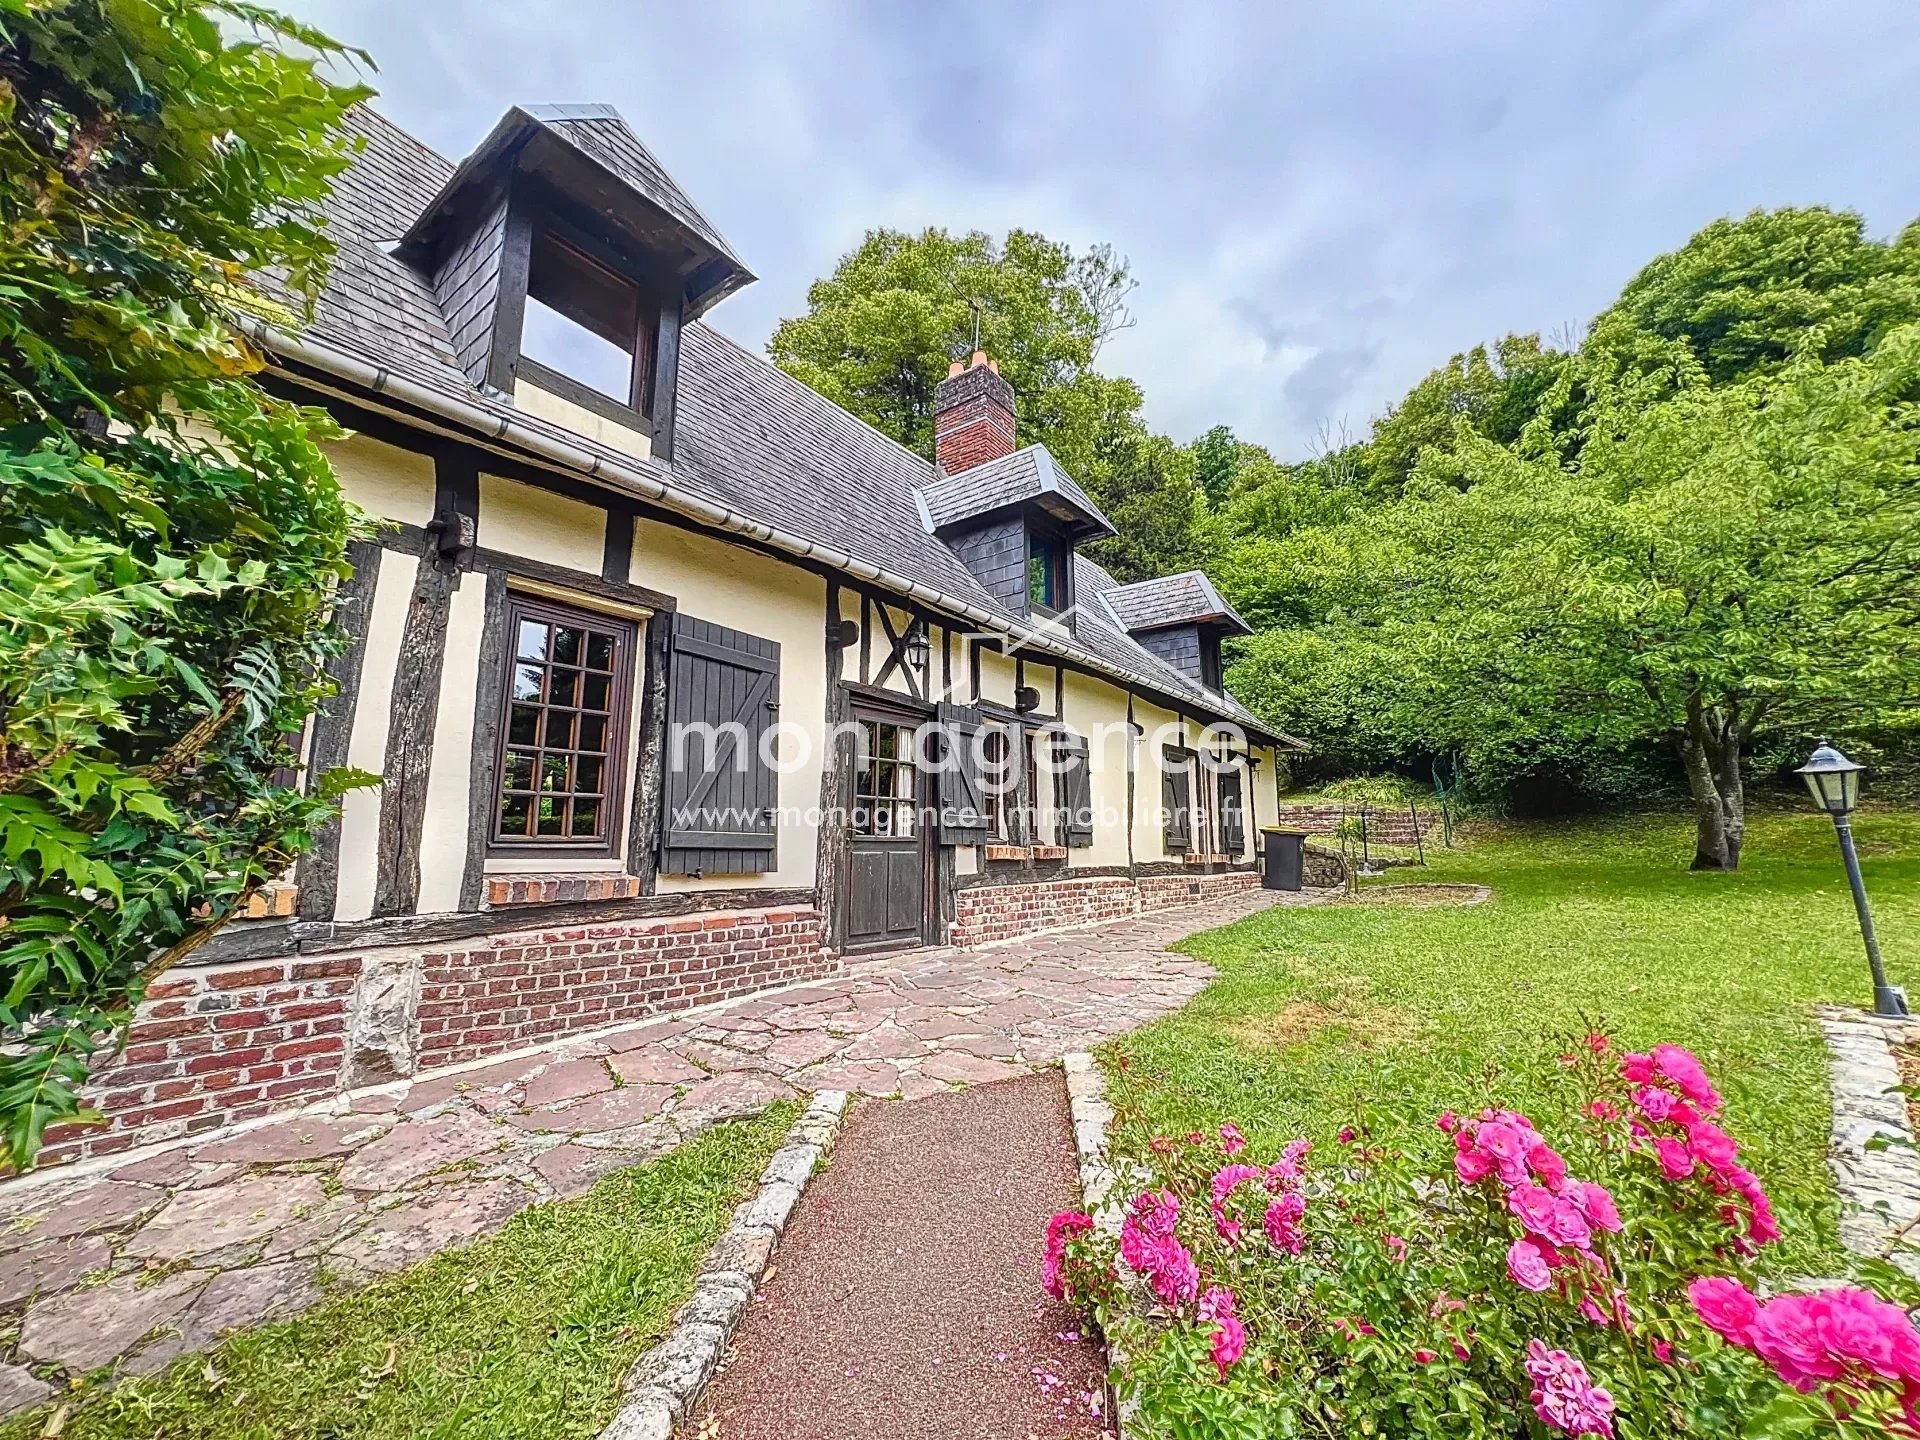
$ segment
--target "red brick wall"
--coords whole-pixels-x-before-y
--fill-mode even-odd
[[[516,932],[427,951],[369,950],[366,956],[418,954],[423,972],[418,1013],[421,1072],[544,1040],[834,973],[840,964],[822,950],[822,917],[811,908],[699,915]],[[349,1006],[363,956],[345,955],[181,969],[157,982],[137,1015],[124,1054],[100,1065],[87,1099],[108,1118],[106,1125],[50,1127],[42,1164],[103,1155],[296,1107],[339,1089],[343,1072]]]
[[[1012,453],[1016,447],[1013,417],[1004,407],[987,397],[977,397],[955,406],[936,417],[936,455],[939,465],[949,474],[955,474],[987,461]]]
[[[950,930],[951,944],[974,945],[1048,929],[1128,916],[1135,913],[1135,883],[1126,877],[1092,877],[1083,879],[1064,879],[1016,885],[977,886],[957,892],[955,919]]]
[[[109,1118],[107,1126],[50,1126],[41,1164],[112,1153],[141,1142],[192,1133],[298,1105],[335,1088],[343,1060],[347,1002],[360,968],[359,958],[316,957],[175,971],[153,984],[131,1027],[125,1052],[99,1066],[87,1100]]]
[[[951,944],[967,946],[1011,938],[1041,930],[1085,924],[1210,899],[1226,893],[1257,887],[1260,877],[1253,871],[1214,874],[1068,878],[1024,884],[973,887],[957,892],[955,919],[949,931]]]
[[[458,1063],[559,1035],[707,1003],[831,974],[839,964],[824,953],[821,915],[813,909],[686,916],[508,935],[423,955],[420,1019],[422,1068]]]
[[[1150,911],[1213,899],[1225,894],[1258,887],[1260,880],[1255,871],[1237,871],[1215,874],[1189,875],[1180,874],[1143,876],[1138,881],[1142,911]]]

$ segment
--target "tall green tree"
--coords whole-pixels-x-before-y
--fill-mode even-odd
[[[1427,375],[1401,401],[1378,420],[1362,450],[1361,465],[1371,488],[1384,495],[1398,495],[1410,478],[1423,450],[1432,447],[1451,450],[1464,422],[1467,432],[1504,444],[1515,442],[1565,365],[1566,354],[1544,347],[1538,334],[1506,335],[1491,348],[1480,344]]]
[[[1629,373],[1672,375],[1673,352],[1682,349],[1711,383],[1720,384],[1779,369],[1814,342],[1822,359],[1863,356],[1894,328],[1920,317],[1920,221],[1891,244],[1867,237],[1861,215],[1820,207],[1788,207],[1714,221],[1681,248],[1655,259],[1630,281],[1614,304],[1596,318],[1583,352],[1590,368],[1602,379]]]
[[[1327,633],[1379,657],[1401,682],[1400,732],[1436,749],[1572,742],[1602,749],[1638,742],[1668,746],[1683,765],[1697,818],[1695,868],[1737,869],[1744,836],[1745,752],[1768,731],[1794,735],[1868,727],[1905,712],[1920,682],[1920,411],[1920,324],[1893,330],[1866,355],[1827,362],[1819,333],[1779,371],[1715,386],[1703,368],[1593,388],[1577,462],[1564,459],[1543,422],[1513,447],[1464,431],[1452,453],[1429,449],[1403,502],[1368,515],[1353,543],[1355,608]]]
[[[0,1119],[13,1165],[29,1163],[50,1120],[89,1118],[78,1100],[91,1060],[122,1029],[149,982],[192,949],[307,846],[348,776],[323,778],[304,794],[274,779],[297,761],[289,744],[326,693],[321,667],[335,645],[328,615],[360,517],[344,499],[315,437],[336,433],[324,415],[270,398],[252,378],[263,361],[228,323],[234,304],[282,305],[313,292],[330,254],[315,209],[348,157],[337,128],[344,108],[365,92],[330,85],[315,65],[342,52],[323,34],[237,0],[0,0],[0,755]],[[250,298],[248,276],[276,273],[279,299]]]
[[[1225,503],[1233,489],[1243,463],[1242,447],[1230,427],[1223,424],[1212,427],[1193,443],[1195,466],[1195,481],[1211,506],[1217,507]]]
[[[1196,480],[1193,451],[1136,424],[1110,429],[1097,445],[1091,491],[1118,533],[1114,537],[1085,546],[1086,553],[1124,583],[1172,574],[1199,565],[1197,537],[1203,497]]]
[[[999,241],[980,231],[959,234],[932,227],[916,234],[877,228],[808,291],[808,313],[782,321],[769,343],[769,354],[783,369],[931,461],[933,392],[953,359],[969,353],[977,335],[1015,391],[1020,441],[1043,444],[1099,499],[1114,455],[1123,453],[1140,423],[1141,391],[1133,381],[1096,371],[1095,361],[1107,337],[1132,323],[1124,302],[1134,287],[1126,262],[1105,245],[1080,253],[1031,231],[1013,230]]]

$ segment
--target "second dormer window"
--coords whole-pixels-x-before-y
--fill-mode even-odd
[[[526,377],[545,388],[559,389],[568,399],[586,398],[572,392],[573,386],[628,410],[646,412],[652,369],[652,335],[657,316],[635,283],[544,226],[534,233],[529,258],[526,305],[520,349],[523,362],[532,362]]]

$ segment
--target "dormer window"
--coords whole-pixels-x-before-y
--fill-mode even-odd
[[[1202,571],[1195,570],[1105,590],[1100,599],[1107,610],[1139,645],[1209,692],[1223,693],[1222,640],[1230,636],[1252,634],[1251,628]]]
[[[1053,538],[1030,533],[1028,547],[1028,599],[1031,606],[1053,611],[1061,610],[1066,588],[1063,573],[1063,546]]]
[[[459,167],[397,242],[392,254],[428,279],[440,304],[454,358],[478,390],[553,425],[637,458],[671,460],[680,329],[753,277],[657,160],[610,107],[587,105],[513,108]]]
[[[529,247],[527,295],[516,375],[598,412],[607,400],[620,408],[611,418],[630,410],[636,418],[646,415],[660,307],[648,301],[638,283],[546,225],[534,226]]]

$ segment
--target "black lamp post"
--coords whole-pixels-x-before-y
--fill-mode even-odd
[[[1807,764],[1798,769],[1817,803],[1831,816],[1836,829],[1871,970],[1875,995],[1875,1014],[1902,1017],[1909,1013],[1904,989],[1890,985],[1886,977],[1851,830],[1850,815],[1857,806],[1862,768],[1824,740],[1814,751]]]

